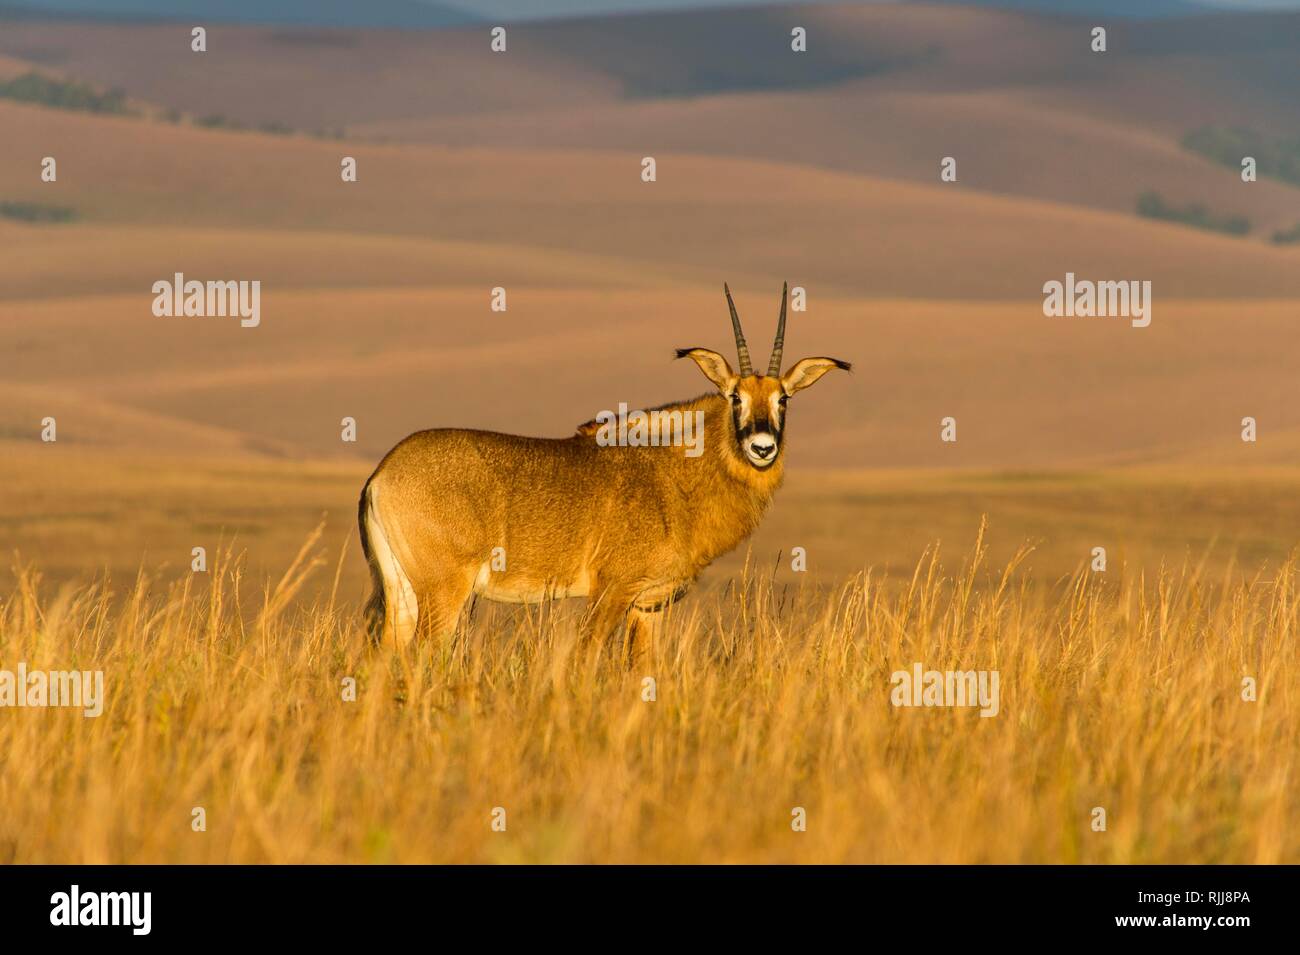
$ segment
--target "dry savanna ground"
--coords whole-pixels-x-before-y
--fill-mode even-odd
[[[0,720],[0,861],[24,862],[1297,862],[1299,700],[1293,661],[1300,603],[1283,527],[1296,525],[1294,475],[1077,475],[808,473],[793,479],[752,545],[722,563],[674,613],[656,654],[634,670],[579,638],[581,607],[569,602],[529,609],[480,603],[455,640],[397,658],[368,644],[358,623],[365,576],[349,528],[358,473],[336,466],[143,463],[96,469],[94,508],[82,480],[46,472],[41,521],[2,515],[38,560],[17,559],[0,596],[0,659],[9,667],[103,670],[107,701],[98,719],[63,710],[7,709]],[[917,663],[934,670],[998,670],[1000,712],[892,707],[889,675]],[[207,573],[189,572],[189,545],[211,541]],[[1090,546],[1109,544],[1106,573],[1089,570]],[[807,546],[809,573],[791,571],[789,548]],[[148,539],[151,561],[137,574],[127,562]],[[85,569],[85,554],[108,555],[102,575]],[[1106,832],[1091,830],[1093,808],[1107,810]],[[807,831],[791,830],[795,808],[806,810]],[[206,832],[192,831],[194,808],[205,810]],[[1255,679],[1256,700],[1242,699],[1244,677]],[[496,808],[505,808],[506,831],[491,828]]]
[[[1246,580],[1182,571],[1160,576],[1080,574],[1050,585],[977,562],[953,575],[927,560],[893,587],[874,575],[858,575],[827,591],[775,586],[762,575],[748,575],[676,612],[657,655],[632,672],[577,639],[573,615],[542,608],[502,627],[500,614],[485,610],[455,642],[395,658],[374,651],[359,637],[356,612],[327,582],[305,605],[294,604],[311,560],[288,570],[253,614],[239,613],[237,589],[258,586],[232,565],[213,566],[208,585],[128,583],[115,610],[101,588],[76,588],[43,598],[27,577],[4,599],[0,634],[5,660],[105,670],[108,702],[97,720],[66,711],[10,711],[0,725],[0,857],[9,862],[1296,862],[1298,692],[1291,667],[1297,623],[1296,569],[1290,563]],[[915,662],[936,669],[996,669],[1001,679],[1000,711],[987,719],[970,710],[893,708],[888,675]],[[1106,832],[1090,827],[1096,806],[1107,810]],[[1257,681],[1258,699],[1242,700],[1244,676]],[[206,832],[191,828],[194,808],[205,811]],[[792,830],[792,813],[805,810],[807,831]]]

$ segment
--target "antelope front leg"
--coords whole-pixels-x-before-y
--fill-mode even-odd
[[[619,589],[608,588],[591,599],[583,629],[585,638],[605,646],[612,646],[629,613],[632,601],[632,597]]]
[[[645,610],[634,607],[629,611],[627,628],[628,634],[626,645],[628,665],[633,668],[647,665],[653,661],[655,649],[663,630],[664,616],[663,609]]]

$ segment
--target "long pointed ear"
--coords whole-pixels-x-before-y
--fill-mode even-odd
[[[851,364],[838,359],[823,357],[813,357],[800,360],[787,371],[780,381],[785,394],[791,395],[812,385],[831,369],[851,370]]]
[[[739,378],[722,355],[709,349],[701,348],[691,348],[676,350],[676,358],[690,357],[696,363],[707,378],[714,383],[723,394],[732,394]]]

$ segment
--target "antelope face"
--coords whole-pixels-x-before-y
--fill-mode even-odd
[[[788,396],[782,388],[780,379],[763,376],[751,376],[736,381],[734,389],[728,397],[730,401],[732,425],[737,442],[746,460],[755,468],[764,469],[772,465],[779,455]]]
[[[805,358],[796,363],[785,374],[781,374],[788,286],[784,289],[777,332],[769,367],[765,375],[754,374],[738,316],[728,288],[724,285],[735,336],[740,367],[739,372],[734,371],[722,355],[705,348],[678,349],[677,357],[691,357],[729,402],[733,432],[742,457],[756,470],[764,470],[776,462],[780,454],[788,399],[797,392],[811,385],[832,368],[850,370],[850,364],[834,358]]]

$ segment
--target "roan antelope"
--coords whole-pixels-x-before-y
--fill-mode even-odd
[[[386,455],[363,488],[359,504],[360,535],[375,587],[366,611],[372,627],[391,648],[405,647],[418,630],[435,637],[451,634],[470,595],[523,604],[561,597],[590,597],[589,632],[604,639],[624,625],[635,655],[647,649],[665,607],[681,598],[703,569],[717,557],[733,549],[753,531],[782,480],[787,399],[835,368],[850,370],[850,363],[827,357],[803,358],[781,375],[787,296],[786,288],[767,374],[755,374],[730,290],[725,286],[740,366],[735,372],[721,354],[705,348],[678,349],[677,358],[691,357],[718,391],[653,410],[703,422],[703,445],[691,456],[674,446],[607,446],[593,420],[566,439],[547,439],[461,429],[430,429],[407,436]]]

